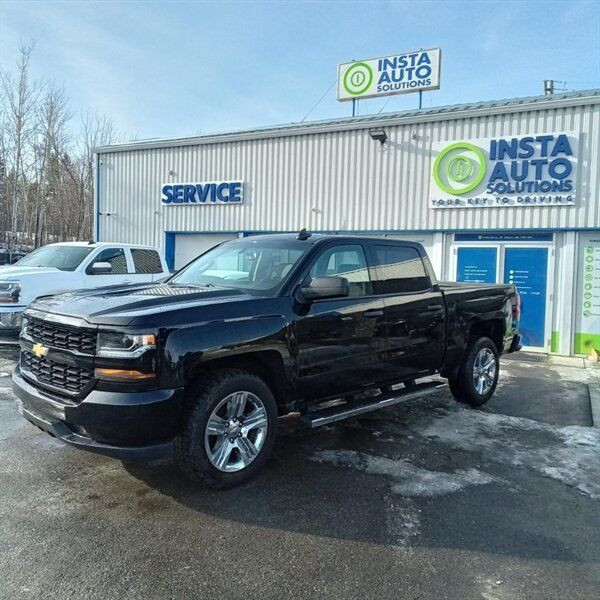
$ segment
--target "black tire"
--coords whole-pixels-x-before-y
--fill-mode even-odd
[[[242,484],[254,476],[266,463],[275,441],[277,417],[277,404],[269,388],[262,379],[248,372],[237,369],[225,369],[209,374],[190,390],[191,403],[188,415],[181,434],[175,439],[175,457],[178,464],[189,478],[215,488],[226,488]],[[261,401],[266,412],[267,428],[262,445],[257,455],[248,465],[235,472],[225,472],[219,469],[211,462],[206,448],[205,437],[208,420],[217,406],[231,394],[242,391],[251,393]]]
[[[455,399],[460,400],[464,397],[464,391],[460,381],[459,381],[458,377],[454,377],[450,376],[448,380],[450,390]]]
[[[455,375],[448,377],[450,391],[457,400],[477,407],[482,406],[492,397],[497,386],[499,371],[499,358],[496,346],[492,340],[486,337],[482,337],[475,340],[469,345],[462,363]],[[482,352],[493,358],[493,378],[488,371],[487,376],[481,376],[478,380],[483,378],[485,387],[483,392],[477,389],[474,378],[475,372],[478,368],[475,363]]]

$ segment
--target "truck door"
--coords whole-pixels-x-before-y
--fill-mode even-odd
[[[95,288],[109,286],[114,286],[132,283],[130,270],[128,264],[126,253],[124,248],[120,247],[112,247],[103,249],[95,256],[91,260],[86,269],[86,275],[85,284],[86,288]],[[111,271],[107,273],[94,273],[92,266],[96,263],[108,263],[111,267]]]
[[[354,390],[380,379],[384,366],[381,360],[385,350],[385,326],[383,301],[373,295],[373,288],[363,244],[332,243],[325,247],[312,262],[306,277],[327,276],[341,276],[349,279],[350,297],[317,300],[303,306],[295,324],[298,363],[298,378],[302,393],[306,397],[323,397],[341,392]]]
[[[436,282],[432,280],[424,263],[419,246],[415,244],[378,241],[371,244],[371,258],[374,268],[374,291],[384,302],[388,343],[386,361],[391,379],[403,379],[412,378],[424,373],[436,370],[442,364],[445,341],[445,304]]]

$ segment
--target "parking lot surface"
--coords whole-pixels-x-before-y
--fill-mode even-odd
[[[600,429],[592,429],[587,384],[598,380],[597,371],[503,359],[500,386],[494,398],[482,411],[457,405],[447,391],[313,431],[305,428],[292,416],[279,420],[279,436],[271,460],[258,478],[239,488],[215,492],[190,483],[171,463],[127,464],[67,447],[23,420],[16,411],[8,374],[14,366],[15,353],[0,348],[0,598],[141,598],[347,598],[558,599],[597,598],[600,587]]]

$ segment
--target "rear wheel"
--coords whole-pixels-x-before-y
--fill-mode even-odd
[[[455,375],[449,377],[449,384],[451,392],[456,399],[474,406],[482,406],[491,398],[497,386],[499,371],[499,360],[497,348],[492,340],[486,337],[482,337],[473,342],[469,347],[462,364]]]
[[[174,442],[177,461],[186,474],[193,480],[200,481],[213,487],[231,487],[247,481],[266,463],[274,442],[277,414],[276,402],[269,388],[259,377],[244,371],[231,369],[216,372],[201,382],[193,392],[193,404],[182,432]]]

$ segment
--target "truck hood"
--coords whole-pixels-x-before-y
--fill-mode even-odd
[[[31,304],[29,308],[57,315],[82,318],[92,324],[121,325],[128,325],[137,318],[161,314],[171,311],[254,298],[238,289],[211,287],[200,287],[183,285],[150,283],[137,285],[125,285],[69,292],[53,296],[40,297]]]
[[[23,278],[27,278],[51,274],[56,274],[61,272],[59,269],[50,267],[25,267],[27,266],[20,267],[16,265],[4,266],[0,266],[0,280],[5,281],[9,281],[22,280]]]

